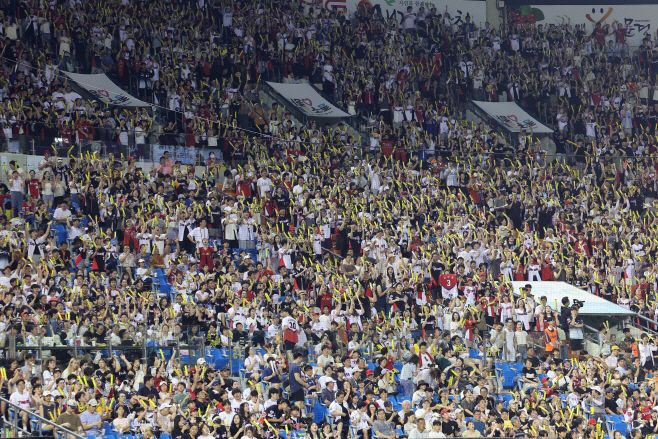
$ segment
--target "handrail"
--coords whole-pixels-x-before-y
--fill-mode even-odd
[[[24,432],[24,436],[29,436],[35,432],[31,433],[27,430],[19,426],[18,418],[19,419],[18,413],[24,412],[28,413],[28,416],[36,418],[37,426],[37,430],[41,432],[41,425],[44,423],[50,425],[59,432],[64,433],[63,437],[58,437],[58,439],[68,439],[69,435],[77,439],[88,439],[86,436],[74,432],[60,426],[54,422],[40,416],[38,414],[14,404],[8,400],[0,397],[0,401],[13,408],[15,411],[12,421],[8,419],[6,422],[12,422],[14,430],[14,436],[18,436],[17,432],[19,431]]]

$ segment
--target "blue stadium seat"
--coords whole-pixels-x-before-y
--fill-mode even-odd
[[[60,242],[66,242],[66,241],[68,237],[68,233],[65,225],[54,225],[50,227],[52,232],[53,232],[56,243],[59,247]]]
[[[319,424],[320,422],[324,422],[325,415],[327,414],[327,407],[321,404],[316,404],[313,408],[313,422],[317,422]]]
[[[612,431],[617,430],[621,432],[624,437],[628,429],[628,425],[617,415],[606,415],[606,424],[608,428],[608,431]]]
[[[510,363],[509,365],[509,367],[511,370],[515,370],[517,372],[521,372],[523,368],[523,367],[522,363],[518,362],[514,363]]]
[[[411,398],[403,395],[397,395],[397,400],[400,405],[401,403],[402,405],[403,401],[407,401],[411,402]]]

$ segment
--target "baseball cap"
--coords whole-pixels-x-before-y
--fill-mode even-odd
[[[598,386],[596,386],[592,387],[593,392],[594,391],[597,391],[598,393],[602,393],[602,389]]]
[[[589,419],[588,422],[588,424],[592,425],[596,425],[597,424],[597,420],[592,418],[593,419]]]
[[[447,413],[450,411],[447,409],[442,409],[440,413],[441,414]]]
[[[91,399],[87,404],[91,406],[97,406],[97,401],[95,399]]]
[[[70,399],[67,401],[67,405],[71,406],[73,407],[77,405],[77,401],[76,403],[75,399]]]
[[[203,358],[199,358],[197,361],[197,365],[204,365],[206,362],[207,361]]]

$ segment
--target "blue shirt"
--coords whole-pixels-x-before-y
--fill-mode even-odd
[[[486,427],[484,422],[479,421],[473,421],[475,430],[479,431],[483,436],[486,428]]]
[[[80,420],[82,424],[90,424],[101,421],[101,415],[96,412],[91,413],[87,410],[80,414]],[[96,425],[92,427],[84,430],[85,435],[97,435],[100,430]]]
[[[298,382],[295,378],[295,373],[299,374],[301,379],[302,373],[300,366],[296,363],[292,363],[290,366],[289,372],[290,392],[293,393],[303,388],[302,384]]]

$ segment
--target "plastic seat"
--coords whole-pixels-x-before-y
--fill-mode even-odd
[[[397,398],[398,403],[401,404],[405,401],[407,401],[411,402],[411,398],[406,396],[400,395],[398,395]]]
[[[514,363],[510,363],[509,365],[509,368],[518,372],[521,372],[523,368],[523,367],[522,363],[518,362]]]
[[[320,404],[317,404],[312,410],[314,422],[319,423],[324,422],[327,411],[327,409],[324,405]]]
[[[608,431],[612,431],[617,430],[621,432],[624,437],[628,429],[628,425],[617,415],[606,415],[606,423]]]

